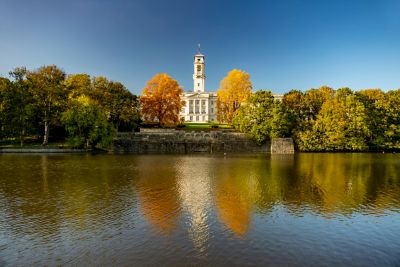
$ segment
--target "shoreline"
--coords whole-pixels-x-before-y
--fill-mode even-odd
[[[0,154],[11,153],[84,153],[93,152],[93,150],[89,149],[90,150],[82,149],[70,149],[52,148],[0,148]]]

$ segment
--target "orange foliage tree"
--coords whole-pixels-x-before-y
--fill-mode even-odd
[[[149,122],[158,123],[163,126],[168,125],[173,125],[179,123],[179,113],[185,102],[181,100],[182,89],[179,85],[177,81],[173,79],[165,73],[156,74],[152,79],[148,81],[146,87],[143,88],[141,98],[140,96],[143,120]]]
[[[234,116],[237,110],[241,105],[251,94],[252,88],[252,84],[250,80],[250,75],[246,72],[239,70],[235,69],[230,71],[226,77],[220,82],[220,87],[217,92],[217,119],[221,122],[226,122],[231,123]]]

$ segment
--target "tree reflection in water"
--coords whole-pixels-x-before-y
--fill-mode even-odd
[[[219,257],[244,250],[251,238],[252,245],[258,244],[260,250],[246,251],[247,255],[256,262],[266,257],[257,258],[256,252],[269,247],[272,257],[279,257],[282,246],[294,253],[300,250],[311,253],[320,246],[326,246],[318,252],[328,256],[330,250],[325,248],[339,249],[333,242],[342,242],[341,253],[356,250],[361,256],[367,243],[355,243],[353,238],[379,241],[379,249],[386,249],[387,254],[397,250],[396,236],[398,225],[390,221],[400,213],[400,163],[398,154],[365,154],[350,153],[322,154],[311,153],[286,156],[258,155],[135,155],[0,155],[0,257],[15,265],[25,265],[29,262],[35,265],[98,265],[103,262],[113,264],[117,258],[122,265],[128,265],[130,259],[144,256],[149,264],[158,262],[153,256],[162,255],[167,263],[176,263],[173,259],[196,259],[198,263],[228,263]],[[325,229],[327,224],[340,230],[342,235]],[[320,236],[328,236],[329,240],[318,240]],[[304,226],[304,222],[312,222],[312,227]],[[281,223],[290,223],[290,229]],[[297,261],[288,261],[289,266]],[[306,238],[308,247],[303,246]],[[374,253],[375,258],[382,254]]]

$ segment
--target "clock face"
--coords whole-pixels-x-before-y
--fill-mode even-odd
[[[197,65],[197,71],[200,72],[201,70],[201,65]]]

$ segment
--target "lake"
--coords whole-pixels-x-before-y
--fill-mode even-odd
[[[0,266],[38,265],[89,266],[194,266],[400,266],[400,154],[344,153],[300,153],[295,155],[177,155],[88,155],[84,154],[40,155],[6,154],[0,155]]]

